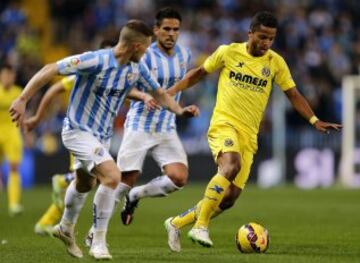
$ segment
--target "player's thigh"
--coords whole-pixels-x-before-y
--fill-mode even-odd
[[[187,155],[181,142],[178,136],[176,131],[173,131],[159,134],[159,143],[153,148],[151,152],[153,157],[158,164],[162,169],[166,166],[173,164],[178,164],[182,167],[187,169],[188,165]]]
[[[234,184],[235,185],[241,189],[242,189],[246,186],[245,185],[248,180],[253,162],[253,158],[255,153],[257,149],[257,142],[256,137],[250,135],[242,131],[238,131],[239,136],[239,140],[241,152],[240,151],[241,157],[241,169],[237,176],[236,177],[233,182]]]
[[[104,162],[109,161],[114,161],[108,150],[110,144],[110,140],[105,141],[101,142],[94,136],[88,132],[77,130],[70,130],[62,133],[62,139],[65,146],[74,157],[74,170],[81,168],[85,170],[90,173],[94,167]]]
[[[142,171],[144,160],[149,149],[150,149],[157,143],[151,138],[150,134],[144,132],[125,130],[124,136],[118,153],[117,160],[117,164],[122,172],[135,171]]]
[[[18,164],[21,162],[22,158],[23,149],[22,138],[19,130],[15,130],[11,131],[7,137],[7,138],[3,143],[4,156],[7,161],[11,164]]]
[[[252,152],[248,151],[243,151],[241,155],[241,166],[240,171],[237,175],[233,182],[234,185],[241,189],[244,189],[245,186],[250,174],[253,161],[253,157],[254,155]]]
[[[216,163],[218,163],[218,158],[220,154],[229,153],[235,153],[240,154],[241,151],[240,146],[239,136],[237,131],[231,126],[227,125],[213,125],[209,128],[208,135],[208,143],[213,156]]]

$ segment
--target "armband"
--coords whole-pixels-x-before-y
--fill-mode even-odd
[[[319,120],[314,114],[309,120],[310,124],[313,125]]]

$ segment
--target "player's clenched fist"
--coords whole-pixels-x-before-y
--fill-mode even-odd
[[[197,106],[193,105],[189,105],[189,106],[183,108],[183,110],[181,116],[187,117],[192,118],[190,117],[195,117],[199,116],[200,112],[199,108]]]

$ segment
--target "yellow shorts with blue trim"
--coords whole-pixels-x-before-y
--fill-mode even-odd
[[[212,152],[216,164],[219,153],[234,152],[239,153],[241,158],[241,170],[233,181],[233,184],[243,190],[248,179],[253,161],[253,157],[257,150],[257,136],[250,136],[244,131],[238,128],[236,128],[230,124],[225,122],[226,123],[212,123],[209,128],[208,133],[208,140],[209,146]]]

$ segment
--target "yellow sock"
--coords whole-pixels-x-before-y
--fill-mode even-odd
[[[197,220],[194,226],[196,228],[203,227],[207,228],[209,224],[211,217],[217,209],[223,198],[225,193],[226,189],[230,186],[231,182],[223,176],[217,173],[210,181],[207,186],[205,192],[204,197],[202,201],[201,206]]]
[[[65,175],[61,175],[61,178],[59,180],[60,187],[63,189],[67,188],[69,184],[66,180],[65,177]]]
[[[60,220],[63,210],[54,204],[52,204],[38,222],[38,224],[47,225],[54,225]]]
[[[194,222],[195,222],[196,218],[197,212],[196,212],[201,201],[197,204],[197,205],[187,210],[174,218],[171,222],[175,227],[179,229]]]
[[[179,229],[187,225],[191,224],[195,222],[200,212],[201,207],[202,203],[203,200],[200,200],[197,204],[197,205],[192,208],[191,208],[179,215],[175,217],[174,218],[171,222],[173,225]],[[223,212],[218,206],[212,215],[211,218],[211,219],[217,216]]]
[[[8,197],[9,207],[18,205],[20,204],[21,192],[21,178],[18,172],[16,171],[11,171],[9,175],[7,188],[8,190]]]
[[[57,174],[53,176],[53,184],[55,181],[55,186],[59,191],[63,189],[66,189],[67,188],[69,184],[67,180],[66,179],[66,175],[68,174]]]
[[[195,221],[198,218],[200,213],[201,207],[203,200],[202,200],[200,201],[199,201],[196,207],[195,214]],[[212,219],[217,216],[223,212],[223,210],[218,206],[215,210],[211,216],[211,220]]]

